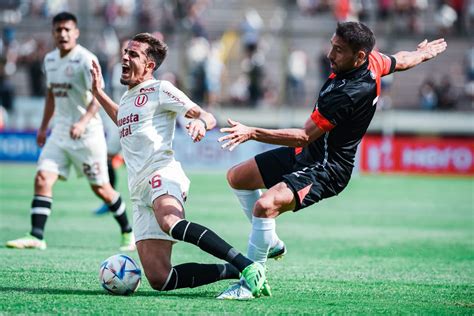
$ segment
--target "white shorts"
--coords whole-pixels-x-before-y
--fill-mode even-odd
[[[64,138],[52,136],[48,138],[46,143],[39,157],[37,170],[52,172],[58,174],[61,179],[66,180],[69,175],[71,165],[73,165],[76,171],[78,177],[86,176],[90,184],[101,185],[109,183],[107,164],[107,155],[105,139],[102,135],[94,137],[88,137],[84,139],[74,140],[70,138]]]
[[[176,242],[175,240],[161,229],[155,216],[152,206],[155,199],[165,194],[173,196],[184,206],[189,188],[190,182],[181,167],[179,162],[174,161],[171,164],[152,173],[132,189],[130,193],[133,207],[133,229],[136,241],[148,239],[158,239]]]

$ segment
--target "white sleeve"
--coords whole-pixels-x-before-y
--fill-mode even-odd
[[[45,75],[46,79],[46,85],[47,89],[50,89],[51,87],[51,82],[50,77],[47,70],[46,63],[47,59],[49,58],[48,55],[50,54],[48,54],[44,57],[43,62],[43,71]]]
[[[183,115],[190,109],[197,105],[186,96],[182,91],[177,88],[171,83],[163,80],[160,85],[159,92],[159,97],[160,107],[169,111],[175,112],[181,115]]]

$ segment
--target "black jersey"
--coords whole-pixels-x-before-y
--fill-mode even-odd
[[[305,147],[296,149],[296,161],[299,165],[316,167],[319,169],[323,168],[332,179],[333,191],[340,192],[346,186],[350,178],[354,163],[357,147],[366,131],[375,113],[377,100],[380,93],[380,81],[382,76],[392,73],[395,68],[396,62],[394,57],[389,57],[374,51],[369,56],[368,60],[361,66],[348,72],[336,75],[332,74],[322,87],[311,117],[317,126],[326,133]]]

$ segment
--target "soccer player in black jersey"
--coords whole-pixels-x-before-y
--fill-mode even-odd
[[[346,187],[350,179],[357,147],[365,133],[375,112],[380,90],[380,78],[395,71],[407,70],[433,58],[444,51],[447,45],[444,39],[421,42],[415,51],[402,51],[390,56],[374,51],[375,37],[372,31],[362,23],[354,22],[338,23],[335,34],[331,38],[331,49],[327,56],[330,62],[332,73],[321,89],[318,99],[310,116],[302,128],[280,129],[267,129],[246,126],[229,118],[228,122],[231,127],[222,128],[221,132],[228,134],[218,140],[223,143],[222,147],[232,151],[236,146],[249,140],[284,146],[260,154],[231,168],[227,174],[228,181],[238,198],[246,214],[253,224],[248,246],[248,258],[264,264],[268,258],[280,256],[286,253],[285,246],[275,233],[275,218],[286,211],[297,211],[307,207],[321,200],[338,194]],[[221,294],[220,298],[247,299],[250,294],[242,290],[242,285],[235,284]],[[260,189],[269,189],[261,195]]]

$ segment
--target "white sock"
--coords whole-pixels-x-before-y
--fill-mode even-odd
[[[271,218],[263,218],[253,217],[252,222],[252,231],[250,235],[248,246],[247,257],[252,260],[260,263],[264,265],[267,260],[268,251],[273,242],[274,238],[275,226],[275,219]]]
[[[244,190],[232,189],[234,193],[238,199],[243,210],[248,219],[252,224],[253,210],[254,206],[256,202],[260,197],[262,193],[260,189],[254,190]],[[271,242],[270,247],[276,246],[280,240],[276,232],[275,227],[273,230],[273,237]]]
[[[262,193],[261,190],[242,190],[232,189],[234,193],[238,199],[242,208],[250,223],[252,223],[253,209],[256,202],[260,197]]]

